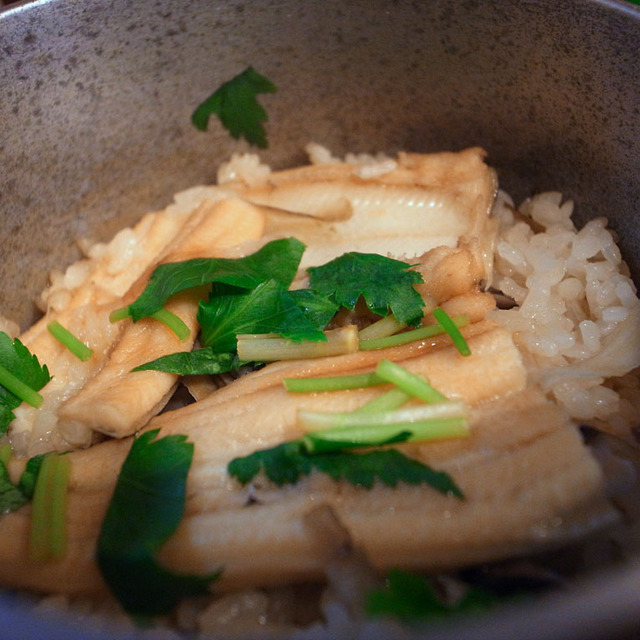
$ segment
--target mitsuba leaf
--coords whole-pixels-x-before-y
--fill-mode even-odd
[[[411,325],[416,325],[422,316],[424,301],[413,285],[423,282],[422,276],[416,271],[412,271],[407,263],[375,254],[349,252],[321,266],[309,268],[310,282],[309,286],[312,290],[329,298],[339,305],[353,310],[358,299],[362,295],[370,310],[377,314],[384,316],[391,311],[399,321]]]
[[[251,481],[261,472],[278,486],[295,483],[315,469],[328,475],[335,480],[344,479],[352,485],[370,489],[377,480],[390,487],[394,487],[401,482],[409,484],[426,484],[442,493],[462,497],[462,493],[452,480],[446,473],[436,471],[414,459],[408,457],[395,449],[377,450],[358,454],[339,451],[328,453],[309,453],[301,439],[278,445],[272,448],[257,451],[248,456],[233,459],[228,465],[228,473],[244,485]]]
[[[8,471],[4,463],[0,462],[0,515],[17,510],[29,501],[29,497],[21,490],[19,486],[13,484],[10,479]]]
[[[428,619],[441,618],[450,614],[485,610],[499,601],[494,594],[477,587],[470,587],[462,598],[455,603],[449,604],[442,601],[434,588],[427,579],[407,571],[393,570],[388,575],[385,588],[370,591],[367,595],[365,605],[366,614],[370,617],[393,617],[405,622],[415,622]]]
[[[129,314],[134,322],[151,315],[161,309],[169,297],[181,291],[198,286],[216,283],[221,283],[249,290],[268,280],[275,280],[288,288],[296,274],[305,245],[294,237],[272,241],[253,254],[239,259],[221,258],[198,258],[181,262],[162,264],[155,268],[144,291],[129,307]]]
[[[297,289],[289,292],[300,309],[304,312],[306,318],[310,321],[313,326],[324,329],[335,315],[339,308],[337,304],[328,298],[309,289]]]
[[[45,453],[34,457],[28,460],[17,485],[15,485],[11,482],[7,468],[4,463],[0,460],[0,514],[7,513],[18,509],[29,502],[33,496],[35,485]]]
[[[13,340],[5,333],[0,330],[0,364],[12,374],[35,391],[40,391],[51,379],[47,366],[40,364],[36,356],[31,353],[17,338]],[[0,435],[5,433],[10,423],[15,417],[13,410],[22,404],[22,400],[0,384]]]
[[[315,326],[312,322],[313,316],[305,314],[299,303],[300,297],[293,296],[284,285],[274,280],[261,283],[250,292],[220,295],[218,291],[205,302],[200,303],[198,318],[201,328],[201,342],[217,352],[234,351],[237,347],[237,334],[247,334],[276,333],[293,340],[327,340],[322,331],[323,326]]]
[[[270,80],[255,71],[251,66],[222,85],[210,96],[197,107],[191,118],[193,125],[200,130],[206,131],[211,114],[217,115],[223,125],[235,139],[244,137],[249,143],[263,148],[267,147],[266,133],[262,123],[267,121],[267,114],[256,98],[257,94],[274,92],[278,89]]]
[[[239,361],[235,353],[217,353],[208,347],[188,352],[178,352],[164,356],[134,368],[132,371],[155,370],[181,375],[215,375],[235,370],[239,367]]]
[[[119,474],[115,489],[103,523],[97,547],[97,561],[103,576],[111,591],[129,613],[140,616],[154,616],[168,613],[182,598],[207,593],[211,582],[217,578],[219,572],[204,576],[182,575],[163,569],[155,559],[158,550],[175,531],[184,515],[186,482],[193,455],[193,445],[182,435],[174,435],[156,439],[159,430],[151,430],[135,439]]]

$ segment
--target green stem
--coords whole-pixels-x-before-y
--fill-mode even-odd
[[[327,340],[318,342],[305,340],[300,342],[291,340],[275,334],[242,334],[237,336],[237,351],[239,359],[244,362],[269,362],[279,360],[301,359],[327,357],[357,352],[358,348],[358,338],[356,326],[351,325],[342,328],[326,331]]]
[[[16,396],[21,400],[36,408],[40,407],[43,401],[43,397],[36,391],[27,385],[2,366],[0,364],[0,384]]]
[[[353,413],[372,413],[390,411],[397,409],[410,400],[411,396],[399,388],[393,388],[358,408]]]
[[[123,320],[130,317],[130,309],[128,305],[127,306],[117,309],[111,312],[109,316],[109,322],[114,323]]]
[[[459,330],[459,328],[455,321],[441,308],[437,308],[432,311],[432,314],[437,321],[451,338],[459,353],[464,356],[469,356],[471,353],[469,346]]]
[[[413,406],[389,411],[321,412],[301,409],[298,413],[298,426],[304,431],[309,432],[324,431],[332,429],[372,427],[395,425],[400,425],[404,426],[426,421],[453,418],[466,418],[468,413],[467,407],[464,402],[450,401],[434,404]]]
[[[392,314],[386,316],[359,331],[359,340],[364,340],[384,338],[392,335],[405,328],[407,325],[398,321],[394,315]]]
[[[315,392],[337,391],[361,388],[383,384],[386,382],[373,373],[366,374],[307,378],[284,378],[283,383],[287,391],[304,393]]]
[[[409,422],[397,422],[389,424],[371,424],[363,426],[338,428],[315,432],[306,434],[303,438],[304,445],[310,453],[337,451],[347,448],[373,447],[388,444],[404,442],[420,442],[461,437],[467,436],[469,432],[467,420],[461,417]]]
[[[84,362],[90,359],[94,351],[81,341],[74,335],[57,321],[55,320],[48,323],[47,328],[51,335],[70,351],[74,355]]]
[[[35,486],[32,505],[30,540],[29,548],[32,559],[39,562],[58,559],[62,557],[66,550],[66,511],[67,491],[70,468],[68,456],[50,453],[43,459]]]
[[[0,463],[4,464],[5,467],[7,467],[12,454],[12,449],[9,443],[4,444],[0,445]]]
[[[360,350],[369,350],[380,349],[398,346],[419,340],[423,340],[447,333],[440,323],[429,325],[412,330],[382,338],[361,340],[360,343]],[[464,314],[450,318],[457,328],[467,326],[470,322],[469,316]]]
[[[184,321],[175,314],[163,308],[153,313],[150,317],[161,322],[174,332],[181,341],[183,341],[190,337],[190,328],[184,323]]]
[[[399,365],[388,360],[381,360],[378,364],[376,370],[376,374],[381,378],[395,385],[406,393],[413,397],[418,398],[428,403],[436,403],[448,400],[445,396],[429,384],[427,380],[412,373]]]
[[[66,551],[67,544],[66,525],[68,486],[70,471],[70,461],[67,455],[58,455],[56,461],[55,478],[51,498],[50,516],[51,520],[50,527],[50,557],[55,560],[63,557]]]

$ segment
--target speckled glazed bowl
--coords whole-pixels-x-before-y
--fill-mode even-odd
[[[196,131],[188,120],[195,105],[221,83],[251,64],[276,83],[279,93],[261,98],[269,113],[269,148],[262,156],[279,169],[300,162],[305,142],[316,140],[338,153],[346,151],[455,150],[474,145],[484,146],[503,186],[518,198],[541,190],[557,189],[576,200],[578,221],[606,214],[619,235],[621,245],[636,281],[640,279],[640,8],[611,0],[327,0],[320,2],[293,0],[38,0],[6,7],[0,19],[0,312],[26,326],[36,315],[31,301],[44,284],[48,269],[76,258],[73,240],[79,236],[103,239],[147,210],[166,204],[173,192],[193,184],[213,181],[218,163],[242,146],[216,124],[206,134]],[[422,631],[426,638],[487,639],[640,638],[640,560],[586,575],[566,592]],[[9,593],[0,596],[0,637],[10,639],[121,638],[113,631],[97,630],[74,618],[35,615]]]

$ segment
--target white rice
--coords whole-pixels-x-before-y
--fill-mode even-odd
[[[543,193],[527,200],[517,210],[508,194],[500,191],[493,213],[501,221],[495,253],[494,287],[512,298],[516,304],[512,309],[495,311],[495,318],[513,331],[515,341],[523,354],[532,380],[537,383],[578,421],[597,424],[628,440],[632,438],[630,429],[636,427],[640,413],[640,385],[637,372],[626,375],[640,366],[640,300],[606,219],[596,218],[577,231],[572,221],[573,202],[563,201],[561,193]]]

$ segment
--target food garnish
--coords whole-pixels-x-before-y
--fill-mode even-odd
[[[44,387],[51,378],[46,365],[40,365],[37,357],[31,353],[17,338],[13,340],[5,333],[0,330],[0,435],[4,434],[15,417],[13,410],[19,406],[23,401],[37,408],[41,405],[43,400],[38,391]]]
[[[183,375],[216,375],[235,370],[241,365],[236,354],[230,353],[217,353],[209,348],[202,348],[189,352],[179,352],[163,356],[155,360],[136,367],[132,371],[154,370]]]
[[[200,341],[205,350],[166,356],[140,366],[134,370],[152,369],[188,375],[228,371],[237,364],[233,359],[235,354],[241,362],[257,362],[327,356],[354,352],[364,344],[364,349],[390,345],[388,332],[419,323],[423,313],[424,301],[413,285],[422,283],[422,276],[404,262],[374,254],[350,252],[317,267],[309,268],[309,288],[289,290],[306,246],[293,237],[270,242],[253,254],[239,259],[215,258],[164,264],[155,269],[145,290],[133,303],[111,315],[112,321],[129,316],[135,321],[161,312],[163,304],[173,295],[186,289],[209,284],[211,288],[208,299],[200,302],[197,316],[201,330]],[[360,297],[375,314],[391,318],[382,329],[372,334],[388,336],[361,341],[354,325],[328,331],[326,327],[341,307],[353,310]],[[412,339],[428,337],[446,332],[439,323],[429,328],[416,329]],[[461,325],[469,322],[467,317],[453,319]]]
[[[97,561],[103,576],[114,595],[129,613],[140,616],[151,616],[166,614],[184,597],[207,594],[210,584],[218,577],[219,572],[204,576],[176,574],[160,566],[155,557],[162,544],[174,533],[184,515],[186,482],[193,455],[193,446],[183,434],[157,438],[158,429],[144,433],[135,439],[120,471],[115,489],[104,519],[97,547]]]
[[[397,569],[389,572],[384,587],[370,591],[366,598],[365,609],[368,617],[392,617],[408,623],[429,619],[440,618],[457,613],[482,611],[499,603],[499,598],[492,593],[479,587],[470,586],[456,602],[448,603],[443,600],[428,580],[414,573]]]
[[[400,482],[411,484],[427,484],[440,492],[462,498],[463,494],[447,473],[436,471],[394,449],[376,450],[364,453],[351,453],[338,449],[341,444],[334,447],[335,451],[323,451],[315,454],[309,447],[314,447],[314,438],[310,436],[308,438],[283,443],[274,447],[257,451],[248,456],[236,458],[229,463],[228,468],[229,473],[244,485],[250,482],[262,471],[268,479],[277,485],[294,484],[315,469],[330,476],[335,481],[343,479],[353,485],[370,489],[377,480],[390,487],[395,487]],[[395,439],[385,443],[390,444],[401,440]]]
[[[315,468],[337,480],[343,478],[354,485],[371,488],[376,478],[391,487],[402,481],[412,484],[425,483],[442,492],[464,497],[447,473],[438,472],[396,450],[375,451],[358,454],[347,453],[345,449],[378,447],[410,441],[423,441],[468,436],[467,408],[463,403],[450,401],[426,381],[394,363],[384,360],[377,365],[376,373],[352,376],[312,379],[307,381],[288,379],[284,381],[285,388],[291,387],[298,392],[306,392],[353,389],[359,385],[370,386],[389,382],[398,386],[357,410],[345,413],[298,410],[298,426],[307,433],[301,438],[233,460],[228,464],[228,472],[243,484],[248,483],[262,470],[268,478],[279,486],[296,482]],[[428,403],[401,409],[396,409],[413,397]]]
[[[66,455],[52,452],[44,455],[39,463],[33,494],[30,537],[30,554],[33,559],[39,561],[54,560],[62,558],[66,551],[67,538],[66,533],[66,513],[67,491],[70,469],[70,461]]]
[[[66,499],[70,465],[68,457],[63,454],[52,452],[35,456],[28,460],[17,484],[12,484],[8,470],[8,464],[11,457],[11,446],[7,444],[0,447],[0,514],[5,514],[16,510],[32,501],[29,547],[29,552],[32,559],[39,561],[62,558],[66,549]]]
[[[56,320],[53,320],[47,324],[47,328],[51,335],[63,345],[72,353],[82,361],[87,361],[93,354],[93,350],[84,343]]]
[[[353,310],[359,298],[363,297],[369,309],[378,315],[385,316],[391,311],[399,322],[417,326],[423,314],[424,301],[412,285],[422,283],[424,278],[416,271],[410,270],[407,263],[377,254],[349,252],[321,266],[308,268],[310,288],[332,300],[338,305]]]
[[[466,341],[459,330],[459,326],[452,320],[443,308],[437,308],[432,311],[433,315],[443,329],[451,338],[454,344],[461,355],[467,356],[472,354]]]
[[[35,484],[44,455],[39,455],[29,459],[23,471],[17,484],[13,484],[9,476],[8,465],[11,455],[11,448],[10,444],[0,445],[0,514],[8,513],[16,510],[29,502],[33,496]]]
[[[250,144],[263,148],[268,146],[265,129],[262,123],[268,120],[267,114],[255,97],[260,93],[273,93],[277,91],[275,84],[249,66],[242,72],[223,84],[211,95],[199,105],[193,113],[191,119],[194,126],[199,130],[206,131],[211,114],[217,115],[223,125],[236,140],[243,136]]]
[[[274,280],[288,287],[295,276],[305,245],[294,238],[271,241],[254,253],[246,257],[234,259],[224,258],[199,258],[178,262],[162,264],[155,268],[143,292],[121,315],[128,315],[135,322],[160,310],[171,296],[181,291],[203,285],[218,283],[247,290],[251,290],[267,280]]]

